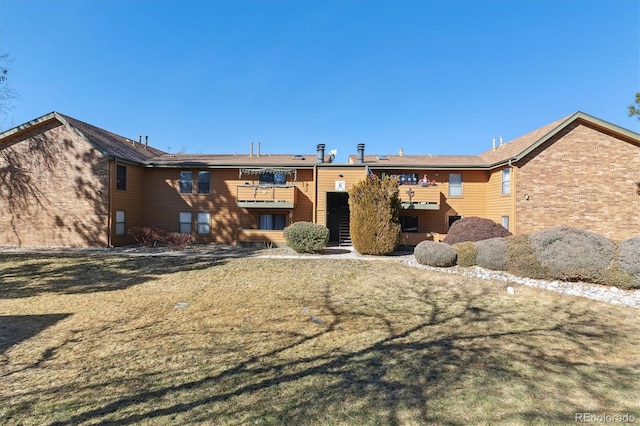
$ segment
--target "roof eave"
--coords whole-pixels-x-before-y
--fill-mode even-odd
[[[60,117],[55,112],[51,112],[35,119],[0,133],[0,140],[19,134],[28,130],[41,124],[52,120],[53,119],[58,119],[60,122]],[[65,123],[61,121],[61,123]]]

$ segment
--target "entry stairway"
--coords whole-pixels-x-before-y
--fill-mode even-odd
[[[339,228],[339,246],[351,246],[352,244],[350,233],[350,224],[349,213],[340,215]]]

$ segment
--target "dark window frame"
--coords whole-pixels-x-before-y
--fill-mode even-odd
[[[198,171],[197,178],[197,192],[200,194],[208,194],[210,193],[211,181],[211,172],[209,171]],[[204,176],[208,176],[207,177],[206,181],[200,178]]]
[[[399,220],[401,227],[401,232],[410,233],[417,233],[419,229],[419,218],[417,215],[413,216],[406,215],[408,216],[399,216]]]
[[[118,164],[117,166],[116,164],[116,189],[119,190],[126,191],[127,181],[127,167],[123,165]]]
[[[264,213],[258,215],[258,229],[265,230],[282,230],[286,227],[287,215],[278,213]],[[263,228],[262,225],[262,216],[271,216],[271,227]],[[278,221],[281,221],[278,225],[276,217],[279,217]]]
[[[184,170],[180,171],[179,178],[179,190],[181,194],[191,194],[193,191],[193,172]],[[186,180],[186,174],[189,174],[190,179]]]

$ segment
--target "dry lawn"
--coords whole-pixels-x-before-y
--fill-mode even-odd
[[[573,424],[575,413],[630,414],[640,420],[640,325],[638,310],[517,286],[515,296],[507,295],[504,284],[415,269],[390,261],[239,258],[218,260],[200,258],[5,255],[0,255],[0,424],[40,425],[45,424],[399,424]]]

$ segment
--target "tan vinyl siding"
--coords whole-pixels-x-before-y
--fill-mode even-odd
[[[487,192],[488,172],[484,171],[452,171],[450,172],[439,172],[440,176],[444,175],[441,193],[444,195],[444,201],[441,205],[440,210],[440,215],[437,219],[438,222],[433,224],[433,231],[445,234],[448,230],[448,217],[458,215],[464,217],[475,216],[482,217],[486,217],[487,211]],[[449,173],[462,173],[462,196],[449,197]]]
[[[126,227],[127,233],[131,228],[140,227],[147,225],[143,214],[145,197],[145,169],[142,167],[110,161],[110,183],[112,199],[111,210],[111,244],[115,246],[135,243],[135,240],[127,234],[123,235],[116,235],[116,211],[125,211]],[[126,167],[127,172],[126,179],[126,191],[116,189],[116,182],[117,164]]]
[[[511,167],[510,176],[510,193],[506,195],[502,194],[502,180],[504,167],[492,171],[489,176],[489,180],[486,187],[487,195],[487,205],[486,218],[490,219],[500,225],[502,216],[509,216],[510,230],[513,234],[515,230],[515,210],[514,195],[516,191],[517,167]]]
[[[326,226],[327,192],[336,192],[336,182],[340,181],[345,183],[345,191],[348,192],[354,184],[363,179],[367,178],[367,174],[365,166],[353,167],[335,167],[331,166],[327,167],[319,167],[317,173],[317,214],[316,223]]]
[[[174,232],[178,232],[179,212],[191,212],[193,219],[193,230],[196,231],[196,216],[198,212],[209,212],[211,217],[210,236],[195,235],[197,243],[236,244],[240,229],[257,229],[259,214],[268,213],[287,214],[287,224],[291,223],[290,212],[294,221],[312,221],[313,213],[313,170],[309,169],[298,170],[296,182],[291,174],[287,177],[287,184],[295,185],[296,206],[292,209],[238,208],[236,201],[238,186],[246,184],[255,185],[259,183],[258,175],[239,176],[239,168],[185,169],[164,168],[162,169],[147,169],[146,178],[145,217],[149,223]],[[211,188],[209,194],[197,194],[196,176],[199,170],[207,170],[211,172]],[[181,170],[192,170],[194,178],[193,190],[191,194],[179,193],[179,178]]]

